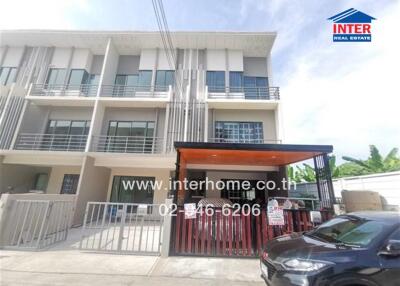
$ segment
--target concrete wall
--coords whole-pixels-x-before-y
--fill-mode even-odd
[[[24,165],[5,164],[0,161],[0,193],[24,193],[28,192],[33,189],[35,183],[36,177],[38,173],[50,173],[50,169],[45,167],[40,167]]]
[[[70,69],[84,69],[87,71],[89,71],[92,65],[93,57],[93,55],[89,49],[85,49],[76,48],[74,51],[72,58],[71,65]]]
[[[207,70],[210,71],[225,71],[226,69],[226,59],[225,50],[214,50],[208,49],[206,53],[206,62]]]
[[[267,60],[266,58],[258,57],[244,57],[243,59],[244,75],[247,76],[257,76],[264,77],[268,76],[268,71]]]
[[[146,169],[124,168],[112,168],[111,173],[110,179],[108,183],[108,188],[107,201],[109,201],[111,196],[112,184],[114,176],[136,176],[155,177],[155,181],[162,182],[162,188],[158,190],[154,190],[154,194],[153,203],[156,204],[160,204],[164,203],[167,196],[169,190],[169,186],[170,170],[160,169]]]
[[[46,192],[48,194],[60,194],[61,189],[65,173],[66,174],[76,174],[80,175],[81,167],[73,166],[55,166],[50,169],[51,170],[47,187]]]
[[[102,70],[103,65],[104,57],[103,55],[93,55],[93,58],[91,67],[89,71],[92,74],[96,74],[100,75]]]
[[[58,47],[54,49],[54,52],[50,65],[51,68],[67,68],[71,57],[72,49],[73,48],[60,48]]]
[[[82,224],[85,212],[86,206],[88,201],[95,201],[102,202],[106,201],[107,195],[107,190],[109,182],[110,174],[110,169],[103,167],[98,167],[94,166],[95,158],[88,156],[84,160],[83,165],[81,169],[77,195],[77,202],[75,210],[75,214],[73,220],[73,224],[76,225]]]
[[[214,110],[213,115],[209,116],[209,138],[216,137],[213,135],[215,126],[213,123],[216,121],[222,121],[245,122],[262,122],[263,126],[264,140],[276,140],[277,138],[276,128],[275,115],[274,111],[256,110]]]
[[[91,107],[72,107],[50,106],[39,106],[30,104],[27,109],[20,128],[20,133],[45,133],[47,126],[49,120],[91,120],[92,116],[93,108]]]
[[[18,67],[23,56],[24,51],[24,47],[9,47],[6,52],[5,55],[2,65],[2,66],[7,67]],[[1,60],[1,56],[0,58]]]
[[[118,65],[117,74],[138,74],[139,70],[139,68],[140,56],[132,55],[120,55],[119,57],[119,61]]]

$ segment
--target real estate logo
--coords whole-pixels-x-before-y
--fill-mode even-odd
[[[375,18],[353,8],[351,8],[329,18],[327,19],[333,21],[333,42],[371,42],[371,24],[372,20],[376,20]]]

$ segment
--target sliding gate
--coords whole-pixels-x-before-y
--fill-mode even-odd
[[[163,227],[163,218],[159,213],[159,205],[149,204],[116,203],[104,202],[88,202],[87,205],[82,230],[80,245],[81,250],[138,254],[159,255],[161,250],[161,243]]]

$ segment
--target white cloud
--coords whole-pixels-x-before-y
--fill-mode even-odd
[[[373,43],[332,43],[329,34],[331,30],[321,29],[319,36],[314,39],[315,44],[297,54],[296,61],[297,68],[290,74],[285,73],[288,78],[282,88],[282,95],[284,103],[284,121],[286,142],[325,144],[334,144],[335,152],[338,156],[347,155],[359,157],[365,157],[368,152],[368,144],[375,144],[386,153],[390,148],[400,146],[400,101],[399,74],[398,69],[400,63],[398,53],[400,46],[397,37],[398,15],[400,11],[400,5],[394,5],[380,13],[373,25]],[[324,43],[324,38],[328,35],[329,41]]]

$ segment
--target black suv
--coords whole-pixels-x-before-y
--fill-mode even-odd
[[[344,286],[355,285],[374,286],[378,285],[387,286],[400,286],[400,213],[390,212],[357,212],[338,216],[324,223],[312,231],[282,236],[270,241],[267,245],[260,262],[262,276],[268,285],[321,285]]]

